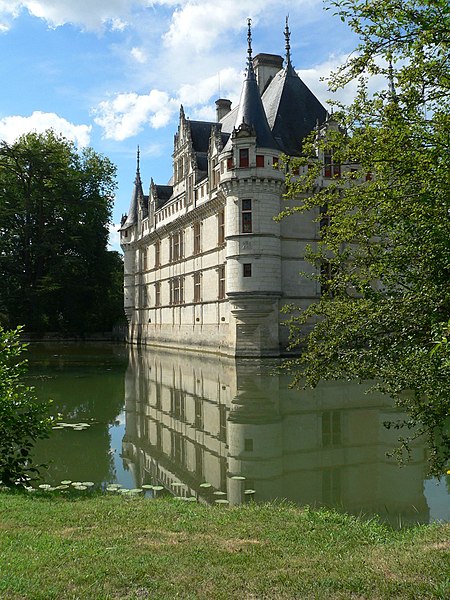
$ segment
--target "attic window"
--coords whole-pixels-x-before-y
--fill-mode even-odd
[[[249,150],[248,148],[244,148],[239,150],[239,167],[244,168],[248,168],[249,166]]]
[[[256,155],[256,166],[259,167],[264,167],[264,156],[262,155]]]
[[[231,157],[227,159],[227,169],[228,171],[233,169],[233,161]]]

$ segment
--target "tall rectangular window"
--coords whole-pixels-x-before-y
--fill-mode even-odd
[[[322,413],[322,445],[325,447],[341,444],[341,411],[334,410],[336,411],[326,411]]]
[[[143,271],[146,271],[148,267],[147,264],[147,248],[145,248],[142,252],[142,267]]]
[[[194,302],[200,302],[201,300],[201,274],[200,272],[196,272],[195,274],[194,272]]]
[[[239,167],[244,168],[248,168],[249,166],[249,150],[248,148],[244,148],[239,150]]]
[[[225,242],[225,214],[224,210],[223,210],[218,213],[218,244],[219,246],[224,244]]]
[[[218,269],[218,299],[224,299],[225,297],[225,265],[221,265]]]
[[[161,248],[161,244],[160,240],[157,240],[154,245],[154,253],[155,265],[154,263],[155,268],[159,268],[161,263],[160,261],[161,251],[160,253]]]
[[[242,233],[252,233],[252,199],[243,199],[241,207],[241,227]]]
[[[173,305],[182,304],[184,301],[184,281],[183,277],[176,277],[170,281],[170,303]]]
[[[250,263],[244,263],[243,266],[243,277],[251,277],[252,275],[252,264]]]
[[[201,224],[200,222],[196,222],[193,226],[193,255],[200,254],[201,250]]]
[[[161,304],[161,286],[160,282],[156,282],[155,285],[155,306],[160,306]]]
[[[264,167],[264,155],[256,155],[256,166],[259,167]]]
[[[144,284],[141,289],[141,300],[142,304],[141,305],[142,307],[146,307],[148,304],[148,292],[146,284]]]

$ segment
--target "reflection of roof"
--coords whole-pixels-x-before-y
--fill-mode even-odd
[[[263,95],[262,100],[269,124],[276,140],[284,152],[290,155],[298,155],[301,150],[301,140],[315,128],[317,120],[322,123],[326,119],[327,111],[300,78],[289,63],[286,68],[278,72],[272,80]]]

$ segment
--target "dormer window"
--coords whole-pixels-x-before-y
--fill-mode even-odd
[[[249,166],[249,149],[247,148],[241,148],[243,149],[239,149],[239,167],[242,168],[248,168]]]

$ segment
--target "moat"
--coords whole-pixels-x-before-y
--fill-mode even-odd
[[[335,507],[352,514],[379,515],[394,525],[450,519],[449,479],[427,479],[426,448],[418,442],[413,445],[410,462],[401,468],[389,454],[395,446],[398,431],[383,424],[400,417],[389,398],[376,393],[366,393],[363,386],[346,382],[330,382],[308,391],[289,390],[289,376],[277,372],[278,362],[267,360],[236,360],[219,356],[108,344],[33,344],[28,355],[30,365],[29,380],[40,398],[52,398],[65,426],[52,432],[51,438],[37,444],[36,461],[49,464],[42,480],[55,486],[63,480],[90,481],[100,487],[113,482],[130,489],[152,484],[161,489],[156,493],[195,498],[206,503],[226,499],[231,506],[250,501],[262,502],[274,499],[286,499],[300,505]]]

